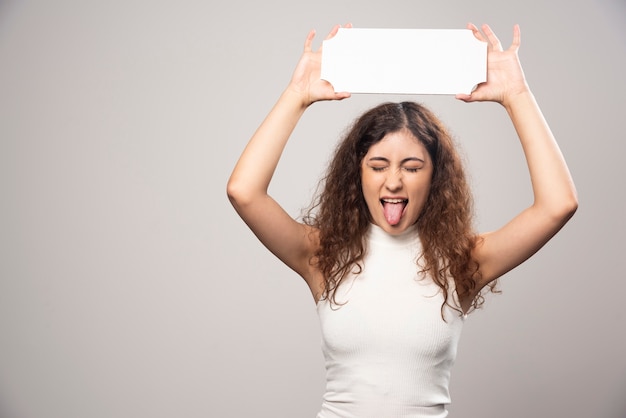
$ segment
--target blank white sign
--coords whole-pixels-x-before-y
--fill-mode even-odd
[[[382,29],[360,28],[341,28],[333,38],[323,41],[321,78],[331,83],[336,92],[406,94],[453,94],[462,93],[469,94],[477,84],[486,81],[487,63],[487,43],[477,40],[469,29]]]

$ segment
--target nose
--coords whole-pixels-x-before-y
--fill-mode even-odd
[[[402,174],[401,170],[390,170],[385,180],[385,187],[390,191],[397,191],[401,189],[403,184],[402,181]]]

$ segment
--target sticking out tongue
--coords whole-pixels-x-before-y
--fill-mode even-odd
[[[406,203],[405,202],[395,203],[383,202],[384,215],[388,223],[393,226],[399,223]]]

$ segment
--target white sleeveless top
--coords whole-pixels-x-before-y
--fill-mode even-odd
[[[322,335],[322,347],[326,368],[326,391],[318,418],[402,418],[447,417],[445,405],[451,403],[448,388],[451,368],[454,362],[463,322],[459,312],[446,305],[443,312],[446,322],[441,317],[442,292],[430,277],[418,273],[417,257],[422,251],[417,231],[413,229],[398,236],[392,236],[373,224],[368,232],[367,251],[361,274],[348,276],[337,290],[336,302],[345,304],[339,306],[322,299],[317,305]],[[458,305],[456,293],[452,292],[449,303]]]

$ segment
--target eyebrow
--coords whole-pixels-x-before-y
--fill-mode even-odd
[[[415,161],[423,163],[426,161],[422,159],[417,157],[407,157],[400,162],[403,164],[407,162],[414,161]],[[389,163],[391,161],[390,160],[384,157],[378,156],[376,157],[372,157],[367,160],[370,161],[381,161]]]

